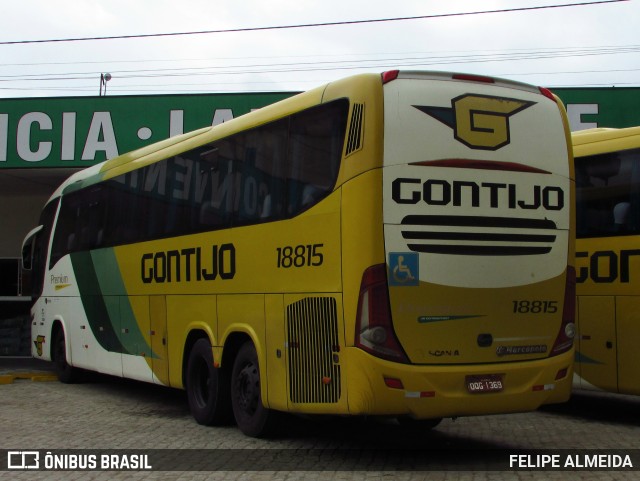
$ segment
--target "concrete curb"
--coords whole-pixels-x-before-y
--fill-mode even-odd
[[[8,373],[0,374],[0,385],[13,383],[16,380],[28,380],[41,382],[54,381],[58,381],[57,375],[46,371],[40,372],[20,372]]]

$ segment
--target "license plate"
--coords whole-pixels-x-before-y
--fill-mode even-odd
[[[478,393],[498,392],[503,390],[503,382],[501,374],[487,374],[485,375],[472,375],[466,376],[466,384],[468,392],[473,394]]]

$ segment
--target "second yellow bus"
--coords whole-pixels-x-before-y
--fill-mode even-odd
[[[621,129],[591,129],[572,133],[574,149],[577,189],[577,244],[576,251],[578,310],[578,334],[575,387],[585,389],[596,389],[627,394],[640,394],[640,353],[638,346],[640,339],[640,126]]]

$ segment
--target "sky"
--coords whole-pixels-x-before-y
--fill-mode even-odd
[[[3,2],[0,20],[0,98],[116,95],[302,91],[357,73],[382,71],[397,68],[464,72],[501,77],[547,87],[583,87],[640,86],[640,0],[605,0],[596,4],[594,0],[408,0],[383,1],[371,0],[23,0]],[[164,34],[207,31],[212,33],[158,36]],[[101,84],[101,77],[108,73],[111,80]],[[91,38],[95,40],[50,41]]]

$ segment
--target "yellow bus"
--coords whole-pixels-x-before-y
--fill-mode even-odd
[[[640,127],[619,129],[591,129],[572,133],[575,157],[577,244],[576,248],[578,337],[574,380],[575,388],[595,389],[628,394],[640,394],[640,376],[638,343],[640,335]]]
[[[185,389],[192,414],[201,425],[234,421],[247,436],[267,436],[282,413],[392,416],[416,425],[433,426],[443,417],[524,411],[569,398],[572,374],[575,295],[572,158],[565,111],[548,90],[494,78],[412,71],[391,71],[341,79],[217,126],[171,138],[80,171],[59,187],[44,207],[40,224],[24,239],[23,260],[34,270],[33,355],[56,363],[61,381],[72,382],[80,368]]]

